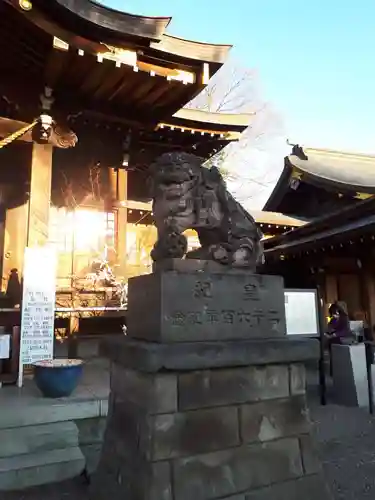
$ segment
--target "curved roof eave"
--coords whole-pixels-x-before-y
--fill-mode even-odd
[[[315,150],[306,151],[309,160],[304,160],[295,155],[291,155],[287,157],[291,166],[303,174],[305,182],[317,183],[329,189],[333,189],[346,192],[356,191],[371,194],[375,193],[375,157],[369,157],[361,155],[347,155],[342,153],[328,152],[324,155],[319,151],[314,153]]]
[[[291,172],[291,167],[285,159],[284,162],[284,167],[282,172],[274,188],[264,206],[262,210],[265,211],[277,211],[277,208],[283,197],[289,185],[289,180]]]
[[[250,124],[251,120],[256,113],[241,113],[237,114],[212,112],[196,109],[182,108],[173,115],[173,118],[189,123],[193,123],[200,124],[207,127],[213,127],[217,126],[219,130],[227,129],[233,131],[243,132]]]
[[[109,40],[112,45],[117,42],[119,46],[126,42],[127,37],[136,37],[149,41],[150,48],[164,53],[169,53],[175,56],[196,61],[206,62],[217,65],[216,71],[225,62],[232,46],[227,44],[213,44],[183,39],[167,34],[166,30],[172,18],[168,17],[155,17],[135,15],[123,12],[107,7],[92,0],[33,0],[33,9],[29,12],[22,11],[25,16],[30,18],[32,22],[45,27],[47,23],[56,25],[75,36],[85,38],[85,35],[78,32],[77,23],[82,22],[92,26],[96,33],[101,33],[101,42],[105,43]],[[14,7],[20,10],[18,0],[8,0]],[[105,39],[107,33],[108,40]]]
[[[347,232],[361,229],[375,223],[374,209],[375,203],[375,199],[371,198],[363,201],[360,201],[355,204],[325,215],[311,221],[301,227],[297,228],[292,232],[290,231],[267,240],[265,252],[267,254],[278,253],[294,249],[298,249],[306,244],[313,243],[337,236],[341,236],[346,237]]]
[[[76,17],[93,25],[99,28],[110,31],[112,36],[115,34],[120,37],[127,35],[137,36],[154,40],[160,40],[171,20],[171,17],[155,17],[135,15],[116,10],[101,4],[93,0],[47,0],[33,0],[34,6],[45,12],[51,13],[56,8],[64,9],[66,13]],[[19,3],[14,1],[11,3]]]
[[[153,42],[150,46],[154,49],[186,58],[213,63],[221,65],[226,61],[230,50],[232,49],[232,45],[224,44],[213,44],[190,40],[188,40],[164,33],[159,42]]]
[[[278,212],[274,212],[259,210],[250,210],[251,214],[258,224],[259,223],[264,224],[294,227],[298,228],[306,225],[308,221],[285,215]]]

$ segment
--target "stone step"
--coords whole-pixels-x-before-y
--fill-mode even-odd
[[[97,335],[81,334],[77,334],[77,357],[84,360],[89,361],[93,359],[100,358],[100,345],[103,340],[103,336]],[[58,358],[68,358],[68,347],[67,343],[62,343],[55,346],[54,356]],[[107,341],[112,338],[117,339],[122,337],[121,333],[114,334],[107,333],[105,336],[105,340]]]
[[[42,452],[74,447],[78,446],[78,436],[79,432],[76,423],[71,421],[66,421],[49,424],[36,425],[18,428],[0,429],[0,458],[13,457],[20,455],[25,455]]]
[[[61,481],[78,476],[85,469],[85,459],[80,449],[76,446],[68,448],[47,451],[4,458],[0,459],[0,491],[8,490],[21,490],[29,487]]]
[[[4,429],[15,428],[68,421],[90,418],[95,418],[107,414],[107,397],[101,399],[93,395],[84,385],[77,389],[77,394],[73,394],[70,398],[64,398],[53,400],[26,395],[13,400],[12,394],[2,401],[0,396],[0,429]],[[14,392],[10,389],[9,393]]]

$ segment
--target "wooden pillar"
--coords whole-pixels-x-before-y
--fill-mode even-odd
[[[328,309],[331,304],[338,300],[338,292],[337,277],[334,275],[326,275],[325,288],[325,301],[324,308],[325,316],[329,315],[328,314]]]
[[[127,221],[127,207],[126,207],[128,187],[128,174],[126,170],[122,169],[114,170],[116,169],[111,169],[111,177],[113,198],[115,199],[117,207],[117,217],[116,224],[117,242],[116,240],[117,248],[117,266],[116,275],[120,278],[127,278],[127,252],[126,243]]]
[[[372,335],[375,324],[375,274],[372,266],[369,262],[363,265],[361,276],[362,291],[363,301],[363,306],[364,306],[367,325]]]
[[[52,168],[52,164],[53,146],[49,144],[38,144],[34,143],[32,151],[30,186],[29,211],[27,238],[27,246],[31,247],[48,243],[49,231],[49,219],[51,196]]]
[[[30,169],[30,193],[28,202],[14,208],[7,209],[5,219],[4,244],[2,274],[2,282],[1,287],[2,291],[6,291],[9,276],[12,269],[17,269],[20,280],[21,279],[23,268],[23,264],[25,247],[45,244],[48,240],[48,231],[51,193],[52,163],[53,146],[49,145],[43,145],[34,143],[31,148]],[[11,164],[8,168],[12,168]]]
[[[10,275],[12,269],[16,269],[20,280],[23,272],[24,251],[27,244],[28,205],[27,203],[17,207],[8,209],[7,208],[5,220],[4,242],[1,291],[6,292]]]

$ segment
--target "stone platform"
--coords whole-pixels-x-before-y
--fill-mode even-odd
[[[137,342],[124,340],[105,348],[108,355],[113,355],[111,386],[111,415],[108,424],[102,459],[94,483],[95,494],[100,495],[100,485],[104,484],[114,500],[121,497],[160,500],[204,500],[220,498],[242,500],[262,499],[327,498],[310,435],[309,423],[306,418],[304,368],[301,363],[304,359],[317,356],[319,347],[315,341],[303,340],[251,341],[220,343],[214,357],[212,344],[200,343],[202,351],[211,352],[203,368],[203,354],[192,355],[193,343],[187,347],[188,351],[184,361],[182,354],[183,346],[148,345],[134,357],[134,347]],[[129,367],[129,358],[143,366],[142,372]],[[150,489],[138,497],[131,488],[146,488]]]
[[[101,351],[112,361],[110,403],[102,454],[97,471],[92,478],[92,499],[163,500],[285,500],[325,500],[329,498],[311,438],[305,398],[305,371],[303,363],[319,357],[319,341],[291,339],[286,337],[283,287],[281,278],[234,272],[178,271],[172,262],[173,269],[162,269],[149,276],[134,278],[129,283],[128,337],[107,343]],[[214,323],[205,321],[208,306],[212,310],[230,310],[230,322],[222,311]],[[169,320],[177,305],[184,321],[182,325]],[[249,319],[240,325],[239,311]],[[188,321],[194,309],[194,323]]]
[[[267,338],[284,337],[286,331],[283,281],[281,277],[257,275],[237,270],[209,272],[201,271],[202,261],[176,261],[184,264],[179,266],[172,260],[170,264],[172,269],[130,279],[128,286],[128,299],[127,332],[130,337],[155,342],[198,342],[204,340],[236,340],[246,338]],[[197,272],[186,272],[195,267]]]
[[[25,379],[25,386],[21,389],[6,386],[0,389],[0,491],[9,490],[20,490],[33,486],[55,482],[79,475],[85,470],[92,472],[95,468],[99,457],[108,409],[109,377],[108,361],[103,360],[93,360],[84,367],[84,373],[82,381],[71,397],[52,400],[42,397],[32,380]]]

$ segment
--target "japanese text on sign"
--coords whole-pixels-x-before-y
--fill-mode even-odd
[[[281,320],[277,311],[269,310],[264,311],[260,309],[258,310],[254,310],[250,312],[242,309],[238,310],[228,310],[224,309],[222,310],[190,311],[175,311],[170,315],[169,319],[174,326],[196,325],[220,323],[229,324],[234,324],[245,323],[252,327],[257,327],[265,323],[271,324],[276,326]]]
[[[21,332],[20,363],[25,364],[31,364],[41,360],[51,359],[53,354],[55,299],[56,256],[54,250],[48,247],[37,247],[33,248],[26,248],[25,257]]]

